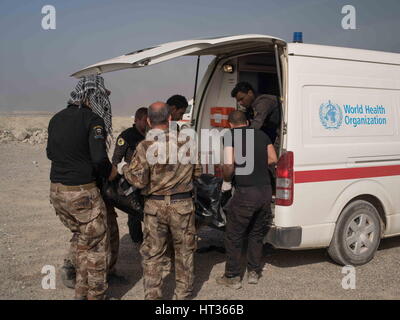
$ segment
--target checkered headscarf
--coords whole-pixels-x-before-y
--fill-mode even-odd
[[[71,92],[69,101],[67,103],[77,105],[81,108],[86,98],[90,103],[90,107],[94,113],[100,116],[104,121],[105,125],[105,129],[107,133],[107,147],[110,147],[112,142],[112,115],[111,104],[108,97],[109,91],[105,87],[104,80],[101,76],[97,75],[90,75],[84,77],[80,79],[73,92]]]

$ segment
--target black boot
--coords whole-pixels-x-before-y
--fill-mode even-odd
[[[61,269],[61,278],[64,285],[69,288],[73,289],[75,288],[76,280],[76,270],[71,261],[69,260],[64,260],[64,264]]]

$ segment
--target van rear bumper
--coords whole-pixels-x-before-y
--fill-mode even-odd
[[[284,227],[270,226],[264,239],[264,243],[268,243],[272,244],[276,248],[290,248],[299,247],[301,243],[302,237],[302,227]]]

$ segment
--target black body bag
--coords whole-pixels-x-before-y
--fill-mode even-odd
[[[221,192],[223,179],[209,174],[202,174],[199,178],[194,180],[195,196],[196,219],[200,220],[201,222],[213,227],[222,228],[226,225],[226,216],[224,208],[231,196],[231,192]]]
[[[140,193],[141,190],[134,187],[129,184],[123,176],[119,175],[112,181],[107,180],[103,181],[101,191],[104,201],[111,205],[128,214],[138,216],[142,219],[143,217],[143,197]]]

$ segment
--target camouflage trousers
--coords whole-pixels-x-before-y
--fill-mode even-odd
[[[115,267],[117,262],[119,250],[119,239],[120,241],[119,233],[119,229],[117,221],[117,214],[113,206],[111,206],[106,203],[108,234],[109,240],[109,245],[110,249],[107,253],[107,268],[108,274],[115,273],[116,269]],[[66,256],[65,261],[67,265],[69,261],[76,269],[76,258],[78,239],[78,234],[74,233],[70,241],[70,247],[69,251]]]
[[[145,204],[144,211],[144,239],[140,250],[142,257],[142,261],[144,277],[144,285],[145,299],[162,299],[162,286],[165,275],[166,266],[165,266],[168,248],[168,240],[171,236],[174,253],[175,274],[176,284],[174,299],[186,299],[190,297],[193,291],[194,273],[194,265],[193,258],[196,247],[195,234],[195,221],[193,201],[192,198],[172,201],[167,199],[165,200],[158,200],[148,199]]]
[[[94,187],[87,190],[73,191],[68,191],[60,190],[61,184],[52,183],[50,191],[50,199],[60,220],[70,231],[74,233],[76,240],[76,254],[75,258],[76,274],[75,297],[79,299],[85,298],[90,299],[103,299],[108,286],[107,281],[107,258],[109,250],[109,240],[107,224],[106,208],[98,188]]]

